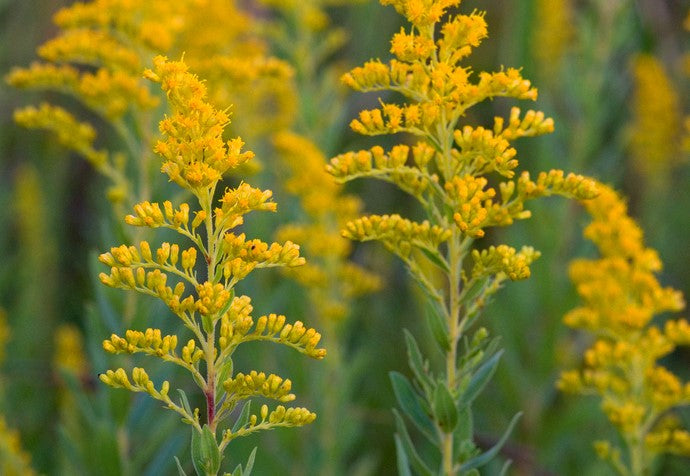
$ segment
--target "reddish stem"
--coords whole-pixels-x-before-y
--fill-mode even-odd
[[[215,390],[212,388],[205,393],[206,397],[207,409],[207,422],[209,426],[212,430],[214,425],[215,411]]]

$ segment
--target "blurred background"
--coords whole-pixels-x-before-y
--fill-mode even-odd
[[[99,284],[97,254],[120,243],[103,190],[107,182],[86,161],[62,148],[49,134],[16,126],[12,118],[15,108],[49,99],[78,109],[80,105],[54,93],[19,90],[0,82],[0,308],[4,309],[5,349],[0,372],[0,409],[9,428],[15,429],[34,469],[43,474],[175,474],[174,454],[189,468],[187,429],[143,396],[105,388],[96,376],[114,365],[99,346],[118,325],[116,295]],[[522,106],[539,109],[555,119],[556,133],[517,144],[521,169],[533,172],[557,168],[593,176],[623,191],[631,212],[644,229],[648,245],[658,250],[665,265],[660,282],[690,294],[688,239],[690,228],[690,172],[686,122],[690,66],[689,1],[674,0],[464,0],[461,11],[485,10],[490,36],[468,60],[475,72],[515,66],[540,89],[538,103]],[[513,459],[512,474],[543,475],[609,474],[596,460],[590,439],[616,436],[600,413],[597,400],[562,395],[553,386],[561,370],[578,366],[588,338],[567,329],[560,319],[578,302],[566,271],[572,257],[592,255],[594,249],[580,238],[587,219],[575,203],[552,199],[533,204],[533,218],[487,237],[486,242],[533,246],[543,252],[527,281],[508,284],[489,307],[483,322],[507,349],[496,376],[477,406],[478,444],[491,446],[517,411],[525,413],[501,457]],[[409,329],[422,342],[429,340],[419,294],[400,263],[375,244],[358,244],[351,260],[380,275],[382,289],[354,300],[346,322],[338,328],[344,367],[353,366],[344,389],[330,384],[327,378],[315,379],[320,363],[258,346],[244,350],[236,366],[279,371],[293,379],[299,404],[310,407],[342,391],[348,401],[338,421],[356,422],[333,474],[395,474],[394,424],[391,410],[395,405],[387,372],[408,372],[402,330]],[[325,58],[319,71],[342,72],[371,58],[389,59],[389,38],[402,24],[392,7],[361,1],[319,3],[346,35],[343,45]],[[0,0],[0,76],[36,60],[36,47],[59,33],[51,15],[73,2],[50,0]],[[278,430],[235,444],[231,453],[245,455],[259,444],[256,474],[321,474],[325,463],[310,444],[319,428]],[[245,284],[259,314],[278,311],[296,319],[314,312],[303,288],[279,274],[270,272]],[[323,151],[330,155],[382,143],[380,139],[355,136],[346,125],[362,109],[376,103],[377,96],[344,92],[335,84],[328,94],[343,95],[337,112],[324,127]],[[299,214],[292,209],[299,206],[282,184],[268,147],[260,136],[247,147],[256,151],[263,165],[248,181],[273,190],[281,213],[250,223],[255,234],[270,240],[275,228]],[[381,182],[365,181],[346,188],[362,198],[366,212],[419,216],[413,200]],[[494,115],[505,114],[513,104],[496,99],[473,109],[468,124],[488,124]],[[658,474],[688,474],[689,461],[668,456]],[[690,351],[674,353],[667,365],[688,379]],[[264,19],[280,18],[266,6],[245,2],[239,6]],[[153,431],[160,436],[150,448],[134,444]],[[121,452],[128,433],[133,454]],[[147,310],[157,316],[164,311],[152,303]],[[289,55],[275,47],[271,53],[289,60]],[[161,369],[159,375],[170,377],[171,369]],[[68,462],[79,460],[78,470]]]

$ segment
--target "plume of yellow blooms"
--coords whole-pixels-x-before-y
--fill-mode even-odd
[[[213,103],[226,107],[233,103],[239,108],[247,129],[263,132],[276,125],[284,124],[292,114],[291,95],[284,93],[292,73],[286,63],[265,55],[266,46],[253,35],[250,18],[238,10],[233,2],[218,0],[184,0],[173,2],[158,0],[139,2],[124,0],[95,0],[91,2],[77,2],[59,11],[53,18],[61,33],[38,48],[40,60],[27,68],[14,68],[5,79],[12,85],[19,88],[55,91],[75,98],[110,125],[119,137],[121,146],[115,150],[99,149],[95,127],[61,106],[45,103],[20,109],[15,112],[15,121],[26,127],[48,130],[56,136],[59,143],[82,156],[113,183],[107,195],[114,202],[129,205],[150,195],[150,144],[155,134],[152,130],[153,114],[160,101],[140,73],[159,54],[184,54],[191,65],[209,77]],[[127,168],[128,159],[133,162],[139,177],[132,177]]]
[[[4,417],[0,416],[0,471],[3,475],[12,476],[32,476],[38,474],[31,468],[30,461],[30,456],[22,450],[19,434],[14,430],[8,427]]]
[[[269,55],[267,43],[257,34],[258,21],[239,9],[234,1],[224,0],[197,0],[198,5],[185,16],[185,29],[178,35],[178,53],[185,55],[185,62],[206,81],[211,102],[220,107],[232,106],[237,113],[232,126],[233,132],[238,131],[248,140],[286,127],[293,119],[296,106],[292,88],[293,68],[286,62]]]
[[[679,97],[661,62],[653,56],[646,54],[636,56],[632,66],[635,85],[633,101],[633,110],[634,118],[630,128],[630,150],[635,168],[644,177],[664,183],[673,167],[682,159],[681,150],[682,143],[681,134],[682,117]]]
[[[310,257],[310,263],[290,271],[290,275],[309,290],[312,303],[324,318],[339,321],[347,315],[349,300],[357,296],[374,291],[380,287],[380,279],[347,259],[351,252],[351,243],[341,235],[339,230],[348,221],[355,218],[360,211],[361,203],[357,197],[342,193],[342,185],[336,183],[324,172],[325,156],[309,139],[290,132],[282,132],[273,137],[276,149],[290,169],[290,176],[285,185],[287,190],[300,198],[303,209],[308,218],[308,223],[303,225],[291,224],[281,228],[277,235],[280,240],[288,240],[303,243],[306,255]]]
[[[573,16],[571,0],[537,0],[535,7],[536,11],[535,24],[539,26],[534,28],[532,39],[533,51],[540,67],[548,77],[552,76],[562,59],[573,36]]]
[[[55,333],[55,354],[54,358],[55,366],[60,370],[71,374],[77,377],[82,377],[86,375],[88,370],[88,365],[84,347],[83,338],[81,332],[76,326],[69,324],[62,324],[57,329]]]
[[[570,275],[583,302],[582,306],[571,311],[563,318],[566,325],[591,332],[597,340],[585,353],[583,370],[563,372],[558,385],[563,391],[600,396],[602,408],[611,423],[617,428],[625,444],[624,451],[605,441],[594,443],[598,454],[609,462],[620,474],[639,475],[648,474],[655,457],[663,452],[690,456],[690,434],[668,413],[674,408],[690,404],[690,383],[685,383],[658,362],[679,346],[690,345],[690,324],[684,319],[668,319],[662,327],[651,321],[662,312],[683,310],[685,304],[681,293],[674,289],[661,286],[655,276],[663,266],[656,251],[645,246],[641,228],[628,216],[626,204],[615,191],[599,184],[600,196],[583,204],[593,219],[583,234],[597,246],[601,255],[600,259],[577,259],[571,264]]]
[[[102,344],[109,353],[144,353],[186,368],[207,399],[206,417],[202,420],[197,409],[192,410],[184,396],[178,404],[169,396],[170,382],[154,385],[143,368],[109,370],[100,377],[108,385],[148,394],[182,416],[183,421],[193,426],[193,459],[198,472],[202,468],[209,474],[217,474],[224,448],[236,437],[279,426],[298,426],[312,422],[317,415],[305,409],[278,407],[269,413],[265,405],[259,415],[250,415],[249,406],[232,429],[225,429],[218,442],[216,435],[221,423],[232,415],[237,405],[251,397],[261,396],[285,402],[293,399],[290,381],[256,372],[247,375],[234,372],[232,356],[239,344],[252,341],[268,341],[283,344],[316,359],[324,358],[325,350],[317,347],[321,334],[299,322],[287,323],[285,316],[274,314],[253,318],[250,297],[235,295],[235,285],[254,269],[279,266],[298,266],[304,264],[298,245],[291,242],[268,244],[233,231],[250,211],[276,211],[269,190],[263,191],[242,183],[238,187],[226,189],[218,201],[214,200],[217,185],[225,174],[253,157],[251,152],[243,151],[241,138],[224,141],[222,137],[229,116],[207,102],[205,85],[183,63],[156,57],[153,70],[146,70],[145,77],[160,84],[170,104],[172,114],[159,123],[163,138],[156,143],[155,152],[163,159],[162,170],[173,181],[196,197],[199,206],[196,211],[185,202],[174,208],[171,202],[137,204],[124,221],[133,226],[171,229],[190,240],[192,245],[187,249],[165,242],[155,249],[145,240],[135,246],[121,245],[98,257],[111,271],[99,276],[106,285],[157,297],[178,317],[193,336],[178,347],[178,335],[163,335],[160,329],[130,330],[123,336],[113,335]],[[206,448],[195,456],[194,448]]]
[[[465,356],[459,344],[491,295],[495,293],[506,279],[524,279],[530,275],[529,266],[540,254],[528,246],[519,251],[506,245],[472,250],[474,242],[484,236],[490,227],[505,226],[531,215],[524,205],[527,200],[555,194],[584,200],[597,195],[594,181],[558,170],[541,173],[534,181],[527,172],[515,173],[518,163],[511,141],[552,132],[554,122],[539,111],[512,109],[508,118],[496,117],[490,127],[461,124],[471,106],[495,97],[536,100],[538,91],[514,68],[476,74],[463,62],[488,34],[484,13],[460,14],[448,11],[462,3],[458,0],[382,0],[383,5],[392,5],[411,25],[392,36],[390,52],[396,57],[387,62],[372,60],[342,76],[343,83],[358,91],[394,91],[406,98],[403,103],[381,102],[378,108],[361,111],[350,127],[359,134],[378,135],[406,132],[417,138],[413,145],[396,145],[388,151],[379,146],[338,155],[329,162],[328,171],[341,183],[361,177],[371,177],[393,183],[419,200],[427,219],[419,223],[397,215],[373,215],[348,222],[343,232],[346,237],[359,241],[377,240],[403,260],[428,296],[431,311],[430,327],[445,358],[444,374],[431,376],[411,335],[406,336],[416,386],[400,374],[392,373],[393,384],[401,407],[419,427],[419,414],[408,412],[410,392],[425,404],[424,418],[427,437],[439,448],[441,459],[434,468],[426,465],[414,449],[402,419],[398,418],[397,446],[400,460],[446,475],[459,474],[484,464],[490,456],[480,455],[472,440],[468,414],[472,398],[465,393],[474,373],[497,365],[498,355],[488,349],[485,330],[469,341]],[[436,286],[424,259],[445,276],[446,286]],[[461,418],[463,428],[470,428],[469,435],[456,433]]]

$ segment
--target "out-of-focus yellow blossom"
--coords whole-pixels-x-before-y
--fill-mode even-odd
[[[646,179],[653,183],[665,183],[671,170],[682,160],[682,117],[679,97],[661,62],[652,55],[643,54],[637,56],[632,65],[634,81],[633,112],[633,121],[630,127],[630,150],[635,168]]]
[[[11,334],[10,329],[7,318],[7,315],[4,309],[0,308],[0,363],[4,362],[6,345],[10,338]]]
[[[540,173],[534,181],[526,171],[515,176],[519,164],[511,141],[552,132],[554,122],[540,111],[512,109],[507,120],[497,116],[490,127],[461,124],[472,106],[496,96],[535,101],[538,92],[517,68],[504,68],[496,72],[474,72],[464,61],[488,34],[484,13],[476,11],[468,15],[456,12],[461,0],[382,0],[383,5],[391,5],[412,24],[393,36],[390,49],[395,58],[389,61],[371,60],[345,74],[341,81],[357,91],[394,91],[405,99],[395,104],[379,99],[380,107],[360,112],[350,125],[355,132],[370,136],[405,132],[416,137],[417,143],[396,145],[387,151],[380,147],[337,155],[326,168],[341,183],[365,176],[391,182],[418,200],[427,218],[419,223],[395,214],[362,217],[346,223],[343,235],[359,241],[377,240],[403,260],[428,297],[432,314],[441,317],[431,326],[437,343],[447,359],[442,383],[430,386],[428,370],[415,369],[416,387],[424,391],[416,397],[427,400],[438,439],[434,441],[441,453],[440,472],[451,475],[476,452],[470,436],[459,442],[446,413],[438,412],[440,400],[458,399],[475,369],[460,353],[459,343],[486,303],[506,279],[525,279],[530,275],[529,264],[540,255],[528,246],[519,251],[505,245],[473,250],[473,244],[492,227],[509,225],[531,215],[524,205],[528,200],[555,194],[585,200],[598,194],[593,180],[558,170]],[[483,338],[477,338],[465,352],[483,354]],[[475,265],[469,274],[464,263],[471,255]],[[400,458],[419,461],[408,449]],[[438,287],[438,274],[443,274],[447,284]],[[411,346],[408,335],[408,349],[411,356],[420,351]],[[399,438],[404,440],[403,425],[398,425]],[[467,406],[467,402],[455,403],[458,408]]]
[[[194,212],[187,202],[176,207],[168,200],[162,204],[145,201],[136,205],[125,221],[132,226],[172,229],[194,245],[185,249],[174,243],[163,242],[157,249],[144,240],[137,246],[120,245],[99,256],[100,261],[110,268],[110,273],[100,273],[101,281],[106,285],[157,297],[178,317],[193,336],[179,349],[177,335],[163,335],[160,329],[128,330],[123,337],[114,334],[102,343],[105,351],[116,354],[143,353],[186,368],[206,399],[206,417],[202,419],[198,408],[192,410],[185,396],[177,403],[169,394],[170,384],[167,380],[157,387],[143,368],[109,370],[99,377],[108,385],[148,394],[182,416],[183,421],[193,426],[193,442],[200,438],[220,455],[232,439],[260,430],[283,426],[298,426],[312,422],[316,415],[305,409],[278,407],[270,413],[262,411],[261,420],[244,412],[233,428],[224,431],[219,442],[216,437],[220,423],[232,416],[237,405],[253,396],[261,396],[284,402],[293,399],[290,381],[256,372],[240,373],[233,367],[232,353],[243,343],[259,340],[283,344],[316,359],[324,358],[325,350],[318,347],[321,335],[301,322],[287,323],[284,315],[271,314],[254,319],[249,297],[235,295],[235,284],[256,268],[278,266],[300,266],[304,263],[299,246],[291,242],[269,244],[232,232],[250,211],[276,211],[269,192],[256,189],[244,183],[233,189],[229,188],[216,200],[216,189],[223,176],[254,156],[241,150],[243,143],[239,138],[226,141],[222,138],[229,116],[209,104],[205,84],[188,71],[186,63],[155,57],[153,70],[146,70],[145,77],[160,84],[168,100],[172,113],[159,123],[163,137],[154,148],[163,161],[162,171],[197,199],[199,208]],[[195,466],[211,464],[207,461],[195,460]]]
[[[184,54],[185,60],[192,70],[205,79],[211,102],[221,108],[232,106],[237,115],[232,126],[234,132],[239,132],[248,140],[288,126],[293,119],[296,106],[292,86],[293,68],[286,62],[269,55],[267,43],[257,34],[258,21],[239,9],[235,1],[224,0],[197,0],[198,5],[185,16],[185,24],[177,39],[177,54]]]
[[[82,377],[86,375],[88,365],[84,348],[83,337],[80,330],[75,325],[63,324],[57,328],[55,335],[55,364],[58,369],[69,373],[78,377]]]
[[[572,4],[572,0],[537,0],[535,5],[536,13],[532,39],[532,49],[541,69],[547,78],[552,76],[558,67],[568,47],[574,33]]]
[[[12,476],[31,476],[37,474],[31,467],[30,460],[30,456],[22,449],[19,434],[14,430],[8,427],[4,417],[0,416],[0,471],[3,475]]]
[[[193,68],[207,77],[213,103],[224,109],[232,104],[242,119],[239,130],[259,134],[284,126],[294,114],[294,96],[288,92],[292,70],[283,61],[266,56],[266,45],[254,34],[253,20],[238,10],[235,3],[222,0],[183,0],[172,3],[161,0],[136,2],[125,0],[96,0],[86,3],[78,2],[59,11],[55,16],[55,22],[62,32],[37,49],[42,61],[25,68],[15,68],[5,79],[15,87],[55,91],[72,96],[111,125],[121,141],[115,150],[106,152],[97,148],[96,129],[60,107],[46,104],[17,110],[14,117],[22,126],[44,129],[56,134],[60,143],[83,156],[114,183],[107,195],[113,202],[128,205],[150,196],[152,185],[149,180],[152,115],[160,100],[141,75],[143,68],[150,65],[154,56],[167,53],[184,54]],[[134,162],[135,167],[127,167],[127,160]]]
[[[597,452],[617,467],[627,467],[628,474],[646,475],[656,455],[666,452],[690,455],[689,433],[682,429],[678,421],[663,418],[671,409],[690,404],[690,383],[685,383],[657,362],[675,350],[677,346],[690,344],[690,325],[685,319],[667,320],[662,327],[651,322],[655,316],[666,311],[681,311],[685,304],[681,292],[660,286],[655,274],[661,270],[661,262],[655,250],[645,247],[642,230],[627,214],[627,206],[615,191],[599,184],[600,196],[583,204],[593,218],[583,234],[597,245],[602,258],[595,260],[578,259],[571,264],[570,273],[584,304],[570,312],[563,319],[568,326],[587,330],[597,338],[594,344],[586,351],[583,370],[564,372],[558,384],[563,391],[601,396],[603,410],[613,425],[618,429],[625,443],[626,459],[621,458],[621,451],[608,443]]]
[[[379,279],[356,264],[346,261],[351,252],[351,242],[341,236],[340,229],[348,221],[356,217],[361,207],[359,198],[342,193],[342,185],[336,183],[324,170],[326,160],[322,152],[309,140],[294,133],[282,132],[274,136],[274,144],[283,161],[289,168],[290,173],[285,185],[287,190],[299,197],[309,223],[302,225],[291,224],[281,228],[277,235],[279,239],[301,242],[310,261],[307,266],[290,270],[290,275],[309,289],[311,299],[320,314],[327,319],[341,320],[347,313],[350,298],[376,290],[380,285]]]

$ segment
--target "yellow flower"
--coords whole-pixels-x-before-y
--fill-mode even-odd
[[[134,214],[124,218],[129,225],[153,228],[169,228],[193,243],[192,247],[183,250],[177,243],[164,242],[155,251],[146,240],[138,245],[120,245],[101,255],[99,260],[110,268],[110,273],[101,273],[100,279],[106,285],[157,297],[176,315],[193,335],[178,352],[178,335],[163,335],[160,329],[128,330],[123,337],[114,334],[102,344],[108,353],[143,353],[185,368],[205,396],[207,417],[201,418],[199,408],[192,410],[185,395],[177,404],[169,395],[170,382],[155,385],[144,368],[135,367],[130,374],[122,368],[107,371],[99,377],[107,385],[147,394],[181,416],[184,422],[192,425],[195,438],[210,432],[219,455],[234,437],[280,426],[298,426],[312,422],[316,415],[305,409],[278,406],[269,416],[266,409],[260,423],[255,416],[240,421],[217,442],[215,437],[221,423],[232,415],[240,401],[257,395],[284,402],[294,399],[289,380],[255,371],[245,374],[233,372],[233,353],[243,343],[258,340],[282,344],[315,359],[322,359],[327,352],[318,346],[321,335],[301,322],[287,323],[285,316],[274,314],[253,319],[249,297],[235,295],[235,285],[254,269],[278,266],[300,266],[304,263],[299,246],[291,242],[269,244],[231,231],[243,223],[245,215],[252,211],[276,211],[271,191],[256,189],[245,183],[226,191],[216,202],[216,187],[225,174],[253,157],[252,152],[241,152],[242,140],[238,138],[226,142],[222,138],[229,117],[208,102],[205,84],[188,71],[186,63],[156,57],[153,70],[147,70],[145,76],[161,85],[173,112],[159,123],[164,137],[154,148],[164,161],[161,170],[180,186],[189,190],[200,205],[190,225],[192,207],[184,202],[176,209],[169,200],[162,203],[144,201],[134,206]]]
[[[634,166],[643,177],[648,177],[652,182],[667,181],[669,171],[681,160],[681,128],[683,123],[680,108],[680,99],[661,62],[651,55],[637,55],[632,66],[635,85],[633,100],[633,119],[629,131],[629,144]]]
[[[598,338],[585,354],[584,368],[580,371],[567,371],[562,376],[558,386],[564,391],[600,395],[604,412],[623,437],[634,474],[643,474],[651,465],[656,454],[664,452],[690,454],[690,447],[684,443],[685,431],[663,429],[661,417],[675,407],[690,404],[690,383],[682,383],[679,378],[657,362],[674,351],[677,346],[690,344],[690,325],[684,320],[668,320],[662,330],[653,323],[653,318],[662,312],[683,310],[685,304],[681,292],[660,285],[655,275],[661,268],[661,263],[655,251],[645,246],[641,229],[627,214],[627,207],[619,195],[609,187],[599,184],[600,196],[583,203],[593,219],[583,233],[596,244],[602,257],[595,260],[578,259],[571,264],[570,275],[584,304],[565,315],[564,322],[569,326],[587,330]]]

